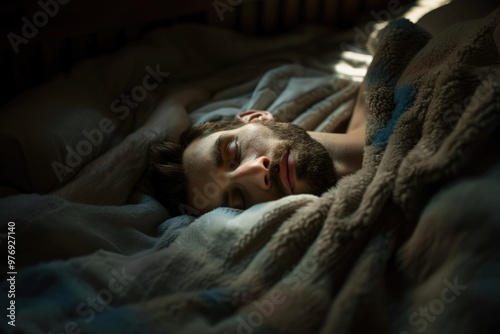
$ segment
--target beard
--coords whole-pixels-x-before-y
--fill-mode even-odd
[[[333,161],[325,147],[315,140],[303,129],[291,123],[287,123],[268,121],[264,121],[259,123],[272,130],[275,136],[283,142],[276,148],[275,155],[270,166],[270,171],[272,183],[275,184],[281,196],[285,196],[284,186],[280,180],[279,165],[281,156],[286,152],[292,149],[296,152],[296,156],[294,160],[297,180],[305,181],[307,185],[306,193],[319,196],[330,188],[336,184],[338,178],[334,166]]]

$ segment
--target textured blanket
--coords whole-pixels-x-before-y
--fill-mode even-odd
[[[92,254],[80,249],[68,260],[40,264],[18,272],[16,283],[16,328],[0,323],[5,332],[58,333],[326,333],[466,333],[495,332],[499,304],[500,253],[496,240],[499,234],[500,170],[497,164],[500,115],[500,9],[481,20],[462,23],[434,37],[407,20],[392,21],[372,43],[374,57],[366,78],[368,117],[367,135],[363,168],[355,174],[345,178],[321,197],[298,195],[255,206],[244,212],[220,208],[191,222],[180,216],[156,227],[152,224],[125,223],[123,238],[112,234],[96,237],[102,250]],[[62,225],[61,216],[80,222],[83,241],[96,230],[102,231],[119,222],[112,216],[99,215],[99,222],[82,206],[46,197],[40,202],[40,216],[26,219],[40,229],[52,221]],[[131,246],[140,233],[150,235],[149,243],[140,250]],[[138,216],[147,217],[156,204],[143,197],[137,205],[147,206]],[[59,246],[69,249],[79,236],[74,231],[73,236]],[[25,198],[13,197],[8,205],[28,205]],[[10,284],[3,282],[1,294],[6,294]],[[3,298],[0,306],[5,310],[7,305]],[[86,227],[91,221],[95,230]]]

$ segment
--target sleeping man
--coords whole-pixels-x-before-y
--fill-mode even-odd
[[[69,183],[54,192],[54,194],[75,202],[106,205],[123,205],[133,200],[130,184],[151,185],[142,187],[141,191],[147,192],[152,189],[152,193],[173,215],[184,214],[200,215],[218,207],[245,209],[259,203],[275,200],[291,194],[309,194],[320,195],[334,185],[338,179],[361,168],[366,118],[363,93],[365,87],[361,85],[347,132],[343,134],[308,132],[293,124],[275,121],[270,112],[253,110],[239,114],[235,122],[209,122],[190,127],[190,120],[186,108],[190,103],[206,99],[208,94],[200,89],[188,89],[167,95],[158,105],[143,125],[119,144],[88,165]],[[147,178],[141,178],[148,169]]]
[[[364,107],[360,104],[346,134],[308,132],[297,126],[289,123],[275,122],[271,113],[264,111],[250,110],[237,116],[238,122],[209,122],[192,127],[183,134],[178,142],[163,142],[152,145],[151,156],[150,181],[157,199],[173,213],[190,213],[198,215],[219,207],[246,209],[256,204],[274,200],[293,194],[313,194],[319,196],[333,186],[339,178],[353,172],[361,167],[362,153],[364,141]]]

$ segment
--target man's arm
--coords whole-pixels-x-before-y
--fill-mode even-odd
[[[148,164],[148,154],[150,145],[155,142],[164,140],[177,141],[183,131],[187,130],[190,125],[190,120],[185,107],[195,101],[207,96],[206,92],[196,89],[190,89],[166,96],[158,105],[143,125],[133,133],[129,135],[119,144],[87,165],[75,178],[63,187],[51,193],[74,202],[103,205],[122,205],[126,203],[134,187],[141,177]]]
[[[366,118],[365,89],[365,81],[363,80],[358,92],[352,116],[345,134],[335,133],[314,132],[310,131],[308,132],[311,137],[321,143],[328,151],[334,162],[335,168],[340,177],[351,174],[360,169],[362,165],[363,154],[365,142]]]
[[[366,108],[365,85],[366,77],[362,82],[359,88],[352,116],[347,129],[346,133],[348,134],[357,130],[362,127],[365,128],[367,119],[366,114]]]

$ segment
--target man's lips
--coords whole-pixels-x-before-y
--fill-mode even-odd
[[[283,154],[280,160],[280,176],[282,183],[289,191],[292,195],[294,193],[295,183],[295,170],[292,158],[289,151],[288,151]]]

